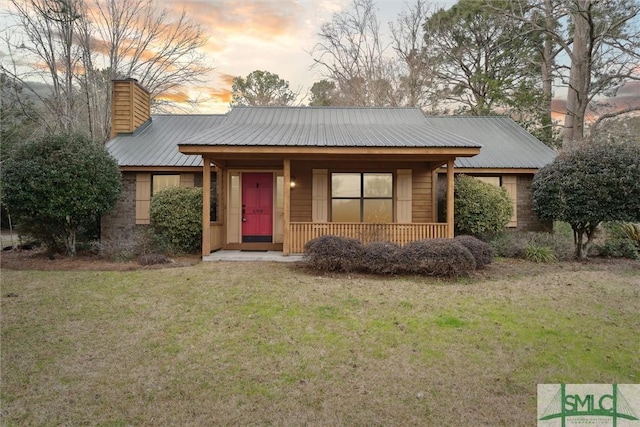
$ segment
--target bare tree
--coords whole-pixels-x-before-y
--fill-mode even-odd
[[[121,77],[134,77],[150,91],[155,102],[161,94],[180,90],[185,85],[196,81],[211,69],[200,50],[207,41],[204,30],[188,18],[185,12],[175,17],[152,0],[12,0],[20,32],[25,35],[18,45],[30,55],[21,61],[31,64],[33,73],[39,71],[43,63],[46,69],[46,76],[40,74],[44,81],[52,85],[53,94],[47,104],[54,118],[67,130],[82,130],[92,135],[94,139],[103,140],[107,137],[110,126],[110,91],[108,86],[111,79]],[[22,80],[29,80],[32,76],[15,76]]]
[[[640,69],[636,66],[640,60],[640,0],[521,0],[509,2],[516,10],[508,16],[527,23],[528,27],[527,32],[539,32],[544,35],[546,44],[557,46],[545,49],[548,62],[542,78],[549,79],[548,67],[554,65],[556,74],[561,84],[567,87],[567,101],[564,113],[565,118],[564,122],[563,145],[583,139],[585,135],[585,122],[587,109],[598,110],[599,97],[613,97],[626,82],[640,79]],[[629,106],[607,116],[613,116],[639,110],[640,106]],[[569,64],[564,66],[561,61],[552,62],[562,54],[567,56]]]
[[[339,96],[337,102],[343,105],[359,105],[363,106],[382,105],[397,105],[394,86],[396,84],[394,63],[385,55],[390,44],[382,42],[380,26],[373,0],[353,0],[351,11],[334,14],[332,21],[322,24],[319,35],[320,40],[312,51],[314,66],[319,67],[324,71],[326,78],[335,82]]]
[[[390,28],[393,41],[392,47],[400,61],[400,88],[404,99],[400,104],[413,107],[426,105],[428,96],[428,91],[432,88],[433,80],[431,59],[427,52],[424,35],[424,27],[427,16],[432,11],[427,0],[417,0],[398,15],[395,23],[390,23]]]

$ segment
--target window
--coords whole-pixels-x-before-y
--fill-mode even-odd
[[[176,187],[180,186],[180,175],[153,175],[152,178],[153,181],[152,186],[152,195],[156,193],[165,188]]]
[[[354,222],[377,223],[387,223],[393,221],[393,175],[389,173],[331,173],[331,196],[332,222]]]

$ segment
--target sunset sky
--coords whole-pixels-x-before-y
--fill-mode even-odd
[[[200,105],[200,111],[223,112],[227,110],[231,97],[231,80],[236,76],[244,76],[257,69],[269,71],[290,82],[291,89],[300,94],[299,101],[305,103],[311,84],[322,78],[320,69],[311,69],[313,62],[310,52],[318,41],[317,34],[322,23],[330,20],[334,13],[347,9],[352,0],[184,0],[180,2],[170,2],[172,8],[177,14],[184,8],[189,12],[189,16],[209,30],[210,39],[206,49],[215,70],[207,84],[193,88],[189,94],[191,98],[209,99]],[[388,22],[394,21],[397,15],[406,5],[405,0],[377,0],[382,29],[388,32]],[[453,4],[455,0],[441,0],[438,4],[445,6]]]
[[[168,9],[172,15],[179,16],[184,9],[189,18],[203,27],[210,38],[203,50],[213,71],[204,78],[202,83],[191,86],[179,97],[166,96],[175,100],[187,98],[200,101],[196,107],[190,107],[185,112],[194,113],[223,113],[228,110],[231,99],[231,82],[234,76],[245,76],[255,70],[267,70],[290,82],[290,88],[299,94],[298,103],[308,104],[308,92],[313,83],[322,78],[321,69],[311,68],[313,61],[310,53],[319,40],[317,34],[322,23],[329,21],[333,14],[350,9],[352,0],[155,0]],[[401,10],[406,9],[408,3],[412,4],[414,0],[376,0],[381,28],[388,34],[388,23],[394,21]],[[616,100],[620,109],[640,102],[640,82],[635,82],[622,88]],[[563,99],[557,99],[553,103],[554,116],[560,118],[564,103]],[[447,8],[454,4],[456,0],[434,0],[431,6]],[[0,10],[6,12],[10,7],[10,0],[0,0]],[[560,89],[555,95],[562,98],[564,91]]]

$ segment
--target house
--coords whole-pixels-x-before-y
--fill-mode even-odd
[[[532,208],[532,183],[534,174],[541,168],[552,162],[556,156],[556,152],[541,142],[508,117],[498,116],[440,116],[424,118],[430,125],[482,143],[482,150],[477,156],[457,158],[454,164],[456,174],[465,174],[504,188],[511,197],[514,204],[514,213],[507,227],[523,231],[551,231],[552,223],[539,221]],[[444,185],[446,184],[446,167],[439,168],[439,219],[443,216]]]
[[[148,222],[151,195],[167,185],[203,186],[203,256],[217,249],[281,250],[285,255],[302,252],[307,241],[324,234],[334,234],[365,240],[390,240],[402,244],[416,239],[453,237],[453,180],[456,160],[472,158],[482,152],[482,142],[430,123],[418,108],[238,107],[223,115],[150,115],[148,93],[133,79],[113,81],[113,134],[106,147],[120,164],[123,175],[123,196],[114,210],[102,219],[102,239],[123,243]],[[448,214],[439,223],[437,208],[438,173],[443,175],[443,192]]]

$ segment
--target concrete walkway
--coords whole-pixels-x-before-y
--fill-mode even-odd
[[[207,256],[203,256],[202,260],[205,262],[210,261],[246,261],[287,262],[297,262],[302,260],[302,255],[294,255],[284,256],[281,251],[251,251],[229,250],[220,250]]]

